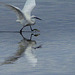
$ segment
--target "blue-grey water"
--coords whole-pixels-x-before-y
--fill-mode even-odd
[[[30,31],[29,27],[27,27],[23,30],[27,32],[23,32],[23,37],[20,35],[18,31],[22,28],[22,25],[21,25],[15,21],[16,19],[15,13],[11,11],[7,8],[4,7],[0,5],[0,66],[0,75],[75,75],[75,0],[36,0],[37,4],[36,8],[33,10],[33,14],[38,16],[44,20],[40,21],[37,20],[37,21],[35,26],[32,27],[40,30],[40,32],[28,32]],[[26,0],[0,0],[2,2],[9,3],[19,7],[22,9],[24,4]]]

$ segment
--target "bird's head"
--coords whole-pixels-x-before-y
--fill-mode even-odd
[[[34,19],[43,20],[39,18],[39,17],[32,15],[31,18]]]

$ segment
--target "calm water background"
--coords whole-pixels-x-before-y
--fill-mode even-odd
[[[30,63],[28,61],[25,55],[20,58],[12,64],[5,64],[1,66],[0,67],[0,75],[75,75],[75,0],[36,0],[37,2],[37,7],[33,10],[33,14],[37,15],[38,16],[44,20],[40,21],[37,21],[36,25],[32,27],[35,28],[36,28],[40,30],[40,32],[38,32],[40,35],[36,37],[34,36],[31,38],[37,42],[36,46],[42,45],[42,48],[37,48],[39,49],[34,50],[34,55],[35,55],[37,59],[37,63],[35,67]],[[15,13],[4,7],[0,6],[0,63],[2,63],[6,59],[11,56],[13,56],[16,51],[17,51],[19,46],[19,42],[23,39],[19,33],[9,32],[5,32],[8,31],[19,31],[22,26],[18,23],[15,22],[16,18]],[[3,2],[12,4],[17,6],[21,8],[21,10],[26,0],[0,0],[1,1]],[[29,39],[31,34],[34,32],[24,32],[23,34],[25,38]],[[28,26],[27,28],[24,29],[25,31],[30,30]],[[34,34],[36,34],[35,32]]]

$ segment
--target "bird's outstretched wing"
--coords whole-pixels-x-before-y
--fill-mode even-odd
[[[35,0],[27,0],[25,4],[23,9],[22,10],[22,11],[26,17],[26,15],[30,16],[31,14],[31,12],[36,5]]]
[[[17,21],[18,20],[24,19],[24,15],[23,14],[19,8],[13,5],[8,4],[1,2],[0,3],[0,4],[5,6],[9,8],[15,12],[16,12],[17,17]]]

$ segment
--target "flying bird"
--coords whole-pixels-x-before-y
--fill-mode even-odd
[[[1,2],[0,3],[1,4],[9,8],[15,12],[17,17],[16,23],[17,22],[18,22],[22,24],[24,26],[20,29],[20,33],[22,33],[23,28],[27,26],[30,26],[31,31],[33,31],[32,27],[31,26],[35,24],[36,20],[36,19],[41,20],[41,19],[33,15],[31,15],[32,10],[33,10],[36,5],[36,4],[35,0],[27,0],[22,10],[19,8],[13,5],[8,4]]]

